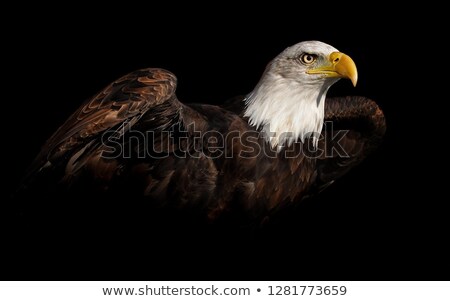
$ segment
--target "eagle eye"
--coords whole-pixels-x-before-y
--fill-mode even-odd
[[[313,63],[317,59],[317,55],[308,53],[303,53],[300,58],[301,62],[306,65],[309,65]]]

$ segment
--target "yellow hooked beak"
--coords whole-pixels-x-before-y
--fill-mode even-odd
[[[356,86],[357,81],[358,77],[357,70],[356,66],[353,60],[347,55],[343,53],[339,52],[334,52],[329,55],[329,60],[330,64],[306,71],[309,74],[322,74],[326,77],[330,77],[345,78],[350,79],[353,85]]]

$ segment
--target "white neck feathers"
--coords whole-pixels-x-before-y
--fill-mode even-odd
[[[265,74],[254,90],[245,98],[246,106],[244,116],[249,117],[249,124],[261,130],[264,134],[265,139],[270,143],[273,148],[289,145],[298,140],[304,141],[304,138],[313,137],[315,146],[316,145],[323,126],[324,118],[324,104],[327,90],[332,84],[324,84],[323,86],[311,85],[302,85],[298,82],[286,79],[280,75],[269,72]]]

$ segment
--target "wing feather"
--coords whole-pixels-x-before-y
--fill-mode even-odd
[[[117,80],[109,85],[91,99],[86,102],[73,114],[66,121],[50,138],[43,147],[31,168],[28,177],[43,167],[51,166],[52,162],[59,161],[60,158],[77,153],[77,157],[81,156],[80,149],[87,150],[86,145],[90,145],[89,141],[108,131],[120,136],[134,125],[146,112],[154,110],[159,111],[158,107],[164,104],[164,110],[178,111],[181,105],[176,98],[175,93],[177,79],[173,74],[163,69],[147,68],[130,73]]]
[[[353,96],[343,97],[327,98],[325,108],[325,120],[326,124],[322,133],[325,139],[319,141],[319,148],[325,150],[322,156],[317,160],[318,186],[326,185],[347,173],[350,169],[358,164],[364,159],[380,144],[386,130],[385,118],[382,111],[375,102],[365,97]]]

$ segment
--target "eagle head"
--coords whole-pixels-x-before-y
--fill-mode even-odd
[[[261,79],[255,88],[246,98],[246,107],[244,116],[249,118],[249,124],[261,130],[266,140],[274,147],[281,147],[309,137],[313,138],[316,146],[324,121],[324,104],[327,91],[331,86],[341,78],[348,78],[355,86],[358,78],[356,65],[350,57],[327,44],[317,41],[305,41],[287,48],[269,63]]]

